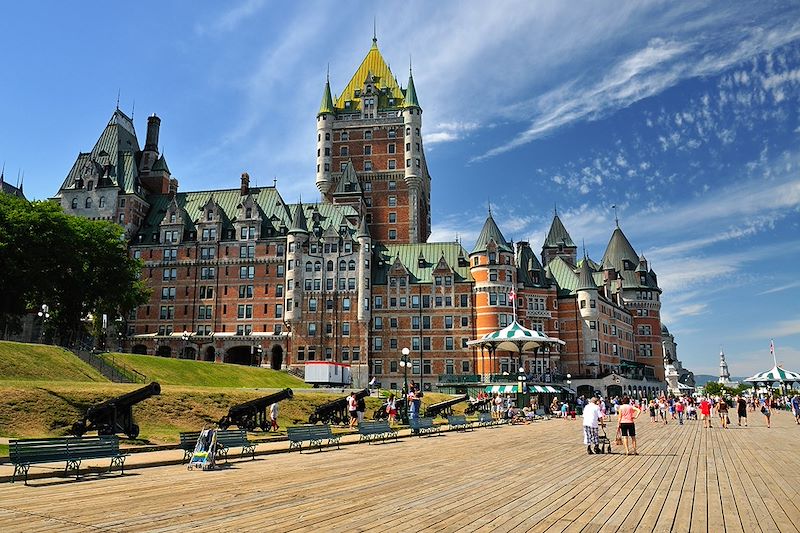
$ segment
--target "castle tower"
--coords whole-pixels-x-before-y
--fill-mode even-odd
[[[582,345],[579,349],[579,354],[583,354],[584,364],[593,364],[592,367],[599,369],[601,365],[599,352],[591,350],[591,345],[599,343],[599,328],[590,328],[590,322],[599,320],[600,306],[591,304],[598,300],[598,287],[594,280],[593,273],[588,259],[585,255],[579,269],[578,284],[576,288],[576,294],[581,321],[576,327],[580,330],[579,338]],[[567,369],[575,374],[579,374],[579,367]]]
[[[365,324],[369,323],[371,314],[369,305],[365,305],[364,302],[371,302],[371,294],[369,278],[369,271],[365,271],[365,273],[359,277],[358,284],[359,299],[358,312],[358,322]],[[362,217],[356,238],[359,245],[359,264],[360,268],[368,264],[371,256],[372,242],[366,222],[366,218]]]
[[[299,322],[302,318],[303,285],[301,281],[303,277],[303,254],[304,246],[308,240],[309,233],[302,203],[298,203],[296,207],[292,222],[287,235],[287,261],[291,260],[292,268],[287,274],[287,279],[295,280],[291,284],[287,284],[286,293],[287,306],[285,312],[285,320],[289,323]]]
[[[364,210],[372,239],[383,242],[399,244],[425,242],[430,234],[430,179],[425,159],[421,130],[421,109],[414,84],[413,76],[409,76],[408,86],[403,89],[389,68],[373,38],[372,46],[340,95],[334,99],[331,95],[330,84],[326,82],[321,106],[317,118],[317,165],[316,182],[324,203],[353,205],[356,210]]]
[[[504,238],[490,212],[480,233],[473,250],[469,256],[471,274],[474,280],[474,292],[476,331],[476,338],[504,327],[514,321],[512,301],[508,298],[513,288],[513,248]],[[498,372],[501,365],[501,356],[510,361],[513,356],[512,369],[516,366],[518,355],[502,354],[494,354],[483,352],[478,354],[476,373],[486,376]]]
[[[576,265],[576,258],[577,248],[571,237],[560,219],[556,210],[547,236],[545,239],[542,250],[542,263],[545,267],[554,257],[559,256],[563,257],[569,264]]]

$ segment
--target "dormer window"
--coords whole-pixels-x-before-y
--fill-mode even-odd
[[[360,97],[361,95],[361,91],[360,89],[356,89],[354,92],[354,96],[356,97]]]
[[[494,252],[490,252],[488,255],[490,264],[496,263],[496,253]]]
[[[88,191],[92,191],[94,187],[94,185],[93,181],[88,181],[87,185],[87,189]]]
[[[246,208],[245,213],[245,218],[249,218],[248,219],[252,217],[252,208]]]
[[[170,216],[170,220],[169,218],[170,223],[176,223],[176,215],[175,213],[171,213]]]
[[[208,221],[212,221],[213,219],[213,210],[209,209],[207,212],[206,216],[206,220]]]

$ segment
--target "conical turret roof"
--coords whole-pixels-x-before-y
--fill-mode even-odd
[[[511,247],[505,239],[495,222],[490,212],[479,235],[474,248],[472,254],[483,252],[487,250],[488,243],[493,239],[499,249],[504,251],[512,252]]]
[[[409,71],[409,78],[408,85],[405,92],[405,97],[404,108],[410,108],[412,107],[421,108],[416,94],[413,78],[413,75]]]
[[[333,101],[331,94],[330,85],[329,80],[326,80],[324,91],[318,116],[325,114],[334,114],[335,112]]]
[[[362,216],[360,223],[358,232],[355,238],[370,238],[370,234],[368,228],[365,216]]]
[[[366,56],[342,92],[336,100],[335,105],[336,109],[345,109],[345,102],[352,101],[353,105],[350,109],[350,113],[361,109],[361,97],[356,95],[356,91],[360,91],[366,79],[370,75],[376,79],[376,88],[380,90],[386,89],[386,97],[396,100],[398,105],[403,101],[404,95],[377,45],[377,39],[373,39],[372,45]]]
[[[601,264],[603,269],[614,268],[620,271],[624,271],[623,261],[626,260],[634,265],[638,264],[638,255],[620,228],[616,227],[606,248]]]
[[[295,212],[293,217],[291,226],[289,229],[289,233],[308,233],[307,221],[303,209],[303,203],[298,203],[295,208]]]
[[[154,164],[151,170],[153,172],[163,171],[170,174],[170,172],[165,159],[163,153],[159,158]]]
[[[584,260],[580,264],[578,276],[578,284],[575,290],[597,290],[597,286],[593,277],[593,273],[588,261],[584,256]]]
[[[570,247],[574,247],[576,246],[557,214],[555,214],[543,246],[545,248],[558,248],[559,246]]]

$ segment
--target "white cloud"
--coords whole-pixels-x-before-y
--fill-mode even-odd
[[[771,294],[788,290],[796,288],[800,288],[800,281],[795,281],[789,283],[780,285],[776,287],[773,287],[767,290],[757,293],[757,295],[764,295]]]
[[[450,142],[462,139],[467,136],[471,132],[479,128],[478,122],[447,122],[434,125],[429,132],[424,133],[425,145],[431,145],[446,142]]]
[[[266,5],[266,0],[245,0],[230,8],[226,11],[216,16],[214,21],[209,24],[198,24],[195,29],[197,35],[204,35],[208,33],[227,33],[233,31],[243,23],[258,13]]]

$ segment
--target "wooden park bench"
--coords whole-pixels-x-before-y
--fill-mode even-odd
[[[483,412],[479,413],[479,417],[477,421],[477,424],[482,427],[487,427],[504,424],[508,421],[505,419],[501,419],[493,418],[491,413]]]
[[[242,447],[242,456],[249,453],[255,460],[255,450],[256,444],[248,440],[246,430],[216,430],[217,445],[217,458],[223,458],[227,463],[227,456],[230,449],[234,447]],[[184,453],[183,461],[188,461],[192,456],[201,432],[188,432],[184,433],[180,433],[180,446]]]
[[[360,435],[359,442],[366,441],[370,443],[374,440],[383,440],[384,442],[388,439],[394,437],[397,442],[398,436],[397,431],[389,426],[388,421],[378,421],[370,422],[364,421],[359,424],[358,430]]]
[[[10,460],[14,466],[14,472],[12,476],[13,483],[17,474],[24,474],[27,486],[29,465],[56,462],[66,462],[65,472],[75,470],[77,480],[80,476],[80,465],[82,460],[111,458],[109,473],[115,465],[120,467],[120,472],[124,475],[124,462],[128,454],[121,453],[119,447],[119,439],[116,435],[79,438],[75,437],[46,439],[22,439],[9,441],[9,450]]]
[[[321,452],[324,440],[327,440],[327,445],[331,447],[334,443],[340,450],[340,442],[341,436],[333,434],[330,425],[312,426],[296,426],[287,428],[287,434],[289,442],[289,450],[296,448],[302,452],[302,443],[308,441],[310,447],[318,446]]]
[[[419,436],[436,434],[440,432],[440,427],[434,424],[432,418],[428,417],[411,419],[410,422],[412,433]]]
[[[452,415],[448,417],[448,426],[452,429],[459,431],[473,430],[471,422],[467,421],[466,416],[462,415]]]

